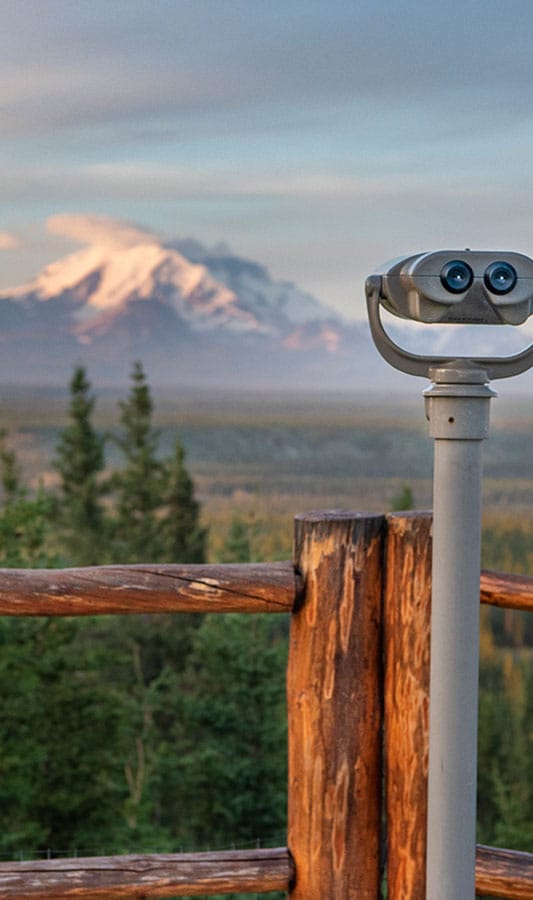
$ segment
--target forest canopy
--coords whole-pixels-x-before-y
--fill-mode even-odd
[[[4,699],[0,730],[0,853],[3,858],[30,858],[39,854],[104,853],[217,849],[285,843],[286,748],[285,675],[288,624],[285,617],[183,614],[72,619],[0,619],[0,688]],[[52,464],[56,476],[53,484],[30,489],[24,482],[20,463],[5,430],[0,434],[0,565],[4,567],[61,567],[113,563],[206,562],[209,534],[179,436],[166,454],[154,421],[154,400],[140,362],[133,365],[129,395],[119,403],[117,428],[107,434],[94,426],[95,396],[84,368],[75,368],[69,387],[68,420],[57,441]],[[479,759],[479,840],[522,850],[532,845],[533,740],[530,726],[533,700],[530,640],[523,616],[484,610],[482,624]],[[486,536],[484,564],[531,572],[531,553],[517,523],[493,522]],[[217,553],[218,561],[247,562],[258,557],[260,523],[233,510]],[[414,502],[408,484],[392,502],[399,510]],[[105,461],[108,448],[112,448],[113,466]]]

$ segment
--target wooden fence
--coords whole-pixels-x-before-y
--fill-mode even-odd
[[[332,511],[296,517],[294,564],[119,566],[63,570],[1,570],[0,575],[0,615],[82,615],[153,612],[260,612],[292,614],[287,682],[289,732],[288,847],[266,850],[65,859],[0,864],[0,898],[107,898],[141,898],[286,891],[292,900],[377,900],[386,874],[389,900],[425,900],[425,846],[431,554],[431,517],[427,514],[394,514],[389,517]],[[479,895],[533,899],[533,854],[478,846],[475,889]],[[533,611],[533,579],[482,573],[481,602]]]

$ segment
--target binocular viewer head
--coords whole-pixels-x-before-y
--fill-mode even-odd
[[[425,356],[416,355],[396,344],[384,328],[380,314],[381,307],[399,317],[425,323],[460,324],[519,325],[525,322],[533,311],[533,260],[517,252],[463,251],[446,251],[440,250],[400,258],[386,264],[367,278],[365,286],[370,329],[377,349],[390,364],[404,373],[428,377],[439,367],[458,362],[490,379],[514,376],[533,367],[533,344],[513,356],[482,358],[472,356],[462,358]]]
[[[367,295],[378,295],[380,304],[390,312],[398,316],[425,323],[462,324],[523,324],[533,311],[533,260],[519,252],[459,251],[436,251],[399,258],[388,263],[367,279],[366,288]]]

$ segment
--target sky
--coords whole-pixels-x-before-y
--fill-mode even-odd
[[[47,227],[47,221],[60,215],[105,216],[139,225],[167,239],[193,237],[210,246],[226,242],[234,252],[267,265],[275,278],[290,280],[352,319],[364,317],[363,279],[386,259],[427,250],[469,247],[533,252],[533,5],[530,0],[439,0],[195,0],[0,0],[0,289],[28,281],[46,263],[78,248],[77,235]]]

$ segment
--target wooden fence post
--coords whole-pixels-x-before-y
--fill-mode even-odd
[[[295,879],[289,895],[292,900],[374,900],[379,896],[380,870],[381,779],[381,650],[382,556],[385,521],[382,516],[333,511],[297,516],[295,524],[295,562],[304,582],[303,595],[292,617],[287,685],[289,732],[289,848],[295,863]]]
[[[400,513],[389,516],[386,550],[386,569],[383,632],[385,675],[384,745],[387,828],[387,867],[388,897],[392,900],[425,900],[428,744],[431,565],[431,515],[422,513]]]

